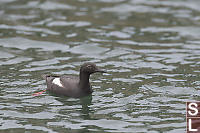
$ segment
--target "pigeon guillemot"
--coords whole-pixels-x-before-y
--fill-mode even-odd
[[[79,77],[77,76],[72,76],[64,75],[58,76],[46,75],[42,75],[42,77],[46,80],[47,86],[47,91],[51,92],[57,95],[61,95],[65,96],[72,97],[76,98],[86,96],[92,93],[92,89],[89,80],[90,74],[92,74],[98,72],[104,73],[106,71],[104,71],[100,69],[93,63],[84,63],[81,67]]]

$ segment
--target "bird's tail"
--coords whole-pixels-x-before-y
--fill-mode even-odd
[[[46,80],[46,78],[50,75],[44,74],[42,74],[41,77]]]

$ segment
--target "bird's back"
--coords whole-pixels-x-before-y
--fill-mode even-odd
[[[48,91],[58,95],[62,95],[72,97],[79,97],[87,95],[91,93],[91,89],[90,87],[88,88],[89,90],[90,91],[86,92],[80,87],[79,82],[79,77],[77,76],[61,75],[63,76],[53,75],[55,76],[48,75],[44,75],[46,76],[41,76],[46,78],[47,85],[47,89]]]

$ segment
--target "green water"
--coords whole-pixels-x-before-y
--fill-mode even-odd
[[[0,132],[5,133],[20,133],[24,132],[29,133],[39,133],[47,132],[52,133],[75,132],[123,132],[127,133],[132,132],[158,133],[162,132],[173,133],[185,132],[186,123],[185,114],[185,101],[198,101],[200,98],[199,84],[200,85],[199,67],[200,55],[200,9],[199,7],[200,1],[196,0],[172,0],[168,1],[156,0],[63,0],[56,1],[51,0],[0,0],[0,84]],[[31,94],[46,89],[46,84],[40,75],[45,73],[52,74],[63,74],[78,75],[80,66],[85,62],[93,62],[99,67],[108,71],[106,74],[95,74],[91,76],[91,82],[94,91],[92,95],[79,99],[60,97],[46,93],[36,97]]]

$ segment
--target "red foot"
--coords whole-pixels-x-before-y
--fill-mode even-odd
[[[35,93],[32,94],[32,96],[38,96],[45,92],[46,90],[45,88],[45,90]]]

